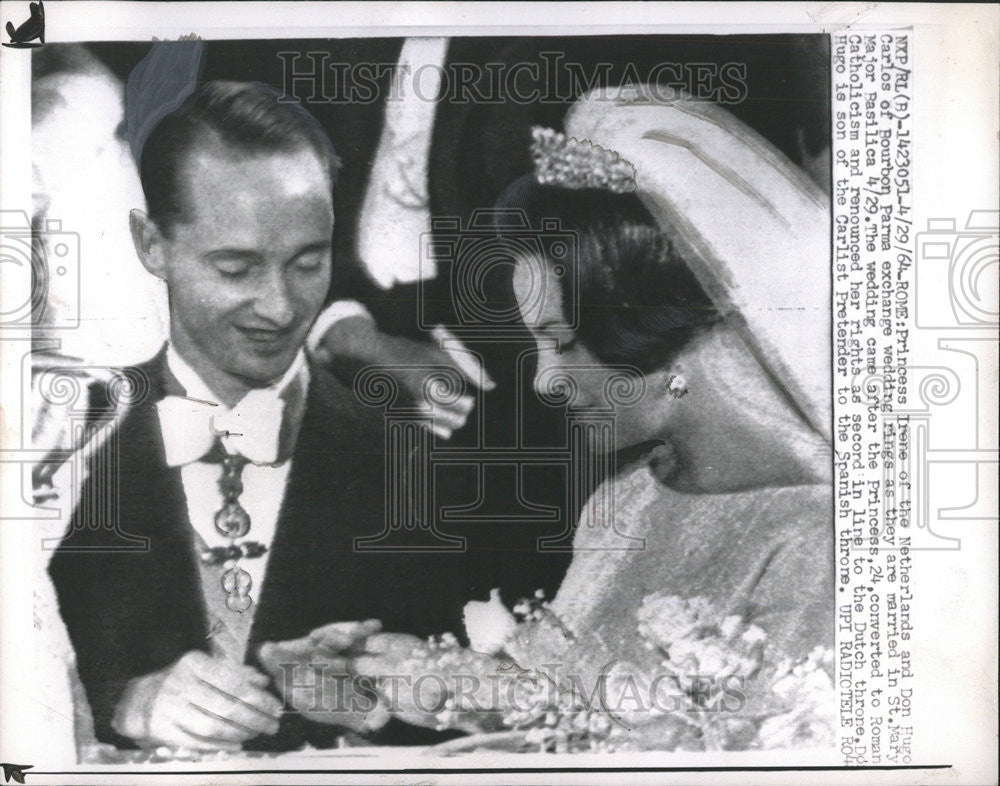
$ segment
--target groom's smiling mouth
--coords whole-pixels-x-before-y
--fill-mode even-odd
[[[277,348],[283,345],[294,332],[294,326],[279,329],[271,328],[250,327],[237,325],[236,329],[254,344],[264,348]]]

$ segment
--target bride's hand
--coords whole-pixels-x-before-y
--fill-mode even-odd
[[[409,634],[381,633],[369,637],[365,642],[364,654],[352,658],[349,668],[356,674],[375,678],[386,701],[390,712],[401,720],[412,725],[430,728],[438,727],[437,714],[442,711],[447,697],[441,689],[441,682],[444,678],[435,670],[431,671],[432,660],[429,646],[422,640]],[[424,677],[425,674],[434,674],[433,678]]]
[[[505,670],[503,662],[488,655],[463,648],[438,648],[414,636],[395,633],[379,633],[366,638],[363,653],[351,659],[349,667],[354,673],[375,678],[391,713],[404,722],[427,728],[447,727],[469,731],[479,731],[499,727],[502,697],[497,689]]]

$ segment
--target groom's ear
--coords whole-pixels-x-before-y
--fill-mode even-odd
[[[130,228],[135,248],[140,260],[147,271],[158,278],[166,280],[166,262],[163,236],[153,220],[141,210],[132,209],[129,216]]]

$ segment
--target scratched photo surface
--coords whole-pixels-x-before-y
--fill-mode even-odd
[[[539,754],[830,749],[837,745],[831,408],[830,38],[824,35],[382,38],[49,44],[31,52],[33,215],[24,215],[33,271],[31,379],[34,502],[62,513],[46,522],[35,574],[36,671],[48,701],[46,729],[53,758],[82,763],[130,764],[251,758],[281,761],[358,747],[378,756],[404,748],[442,757],[484,751]]]

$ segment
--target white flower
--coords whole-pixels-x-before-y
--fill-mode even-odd
[[[729,639],[734,638],[743,629],[743,618],[738,615],[728,615],[721,623],[719,627],[722,637]]]
[[[503,604],[500,598],[499,589],[491,589],[489,602],[471,601],[465,605],[463,613],[466,634],[470,642],[470,648],[476,651],[492,655],[499,653],[515,630],[516,622],[514,617]]]
[[[758,626],[750,624],[742,634],[742,638],[745,643],[751,646],[766,641],[767,637],[766,633]]]

